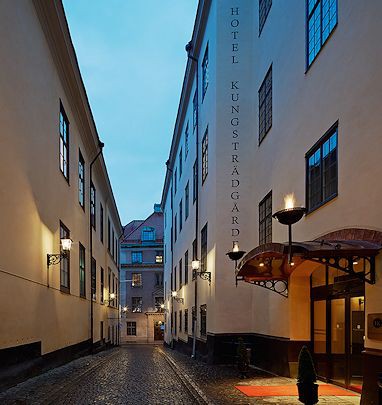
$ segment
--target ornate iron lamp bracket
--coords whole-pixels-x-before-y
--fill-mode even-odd
[[[208,280],[210,286],[211,282],[211,272],[203,271],[198,271],[194,270],[192,279],[195,280],[195,279],[198,275],[201,279],[206,280]]]
[[[353,257],[340,257],[336,256],[334,257],[327,257],[311,258],[307,258],[307,260],[329,266],[342,271],[348,274],[358,278],[365,282],[371,284],[375,284],[375,256]],[[357,259],[363,259],[369,263],[369,272],[356,272],[354,269],[353,261]],[[343,262],[344,264],[340,263]]]
[[[286,280],[261,280],[259,281],[247,281],[248,283],[267,289],[280,295],[286,298],[288,298],[288,281]],[[244,277],[236,276],[236,286],[238,282],[239,281],[244,281]]]
[[[65,253],[60,253],[58,254],[47,254],[47,266],[50,267],[51,265],[55,265],[60,263],[63,258],[67,257],[67,254]]]

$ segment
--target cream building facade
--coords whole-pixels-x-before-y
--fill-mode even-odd
[[[382,15],[381,3],[372,1],[298,1],[207,0],[199,2],[192,39],[188,47],[188,59],[170,152],[162,200],[165,222],[165,278],[166,322],[165,341],[191,354],[194,342],[194,323],[196,353],[213,362],[231,362],[235,351],[237,337],[242,336],[253,350],[253,363],[282,375],[295,375],[298,352],[305,343],[311,348],[321,378],[362,392],[362,403],[377,404],[377,373],[381,365],[382,341],[378,326],[382,311],[382,289],[380,249],[382,225],[378,208],[381,193],[375,182],[382,174],[379,156],[381,120],[377,104],[381,90],[382,54],[375,52],[381,32],[379,21]],[[294,267],[287,263],[288,228],[272,218],[272,214],[284,208],[284,197],[293,193],[296,204],[307,208],[307,213],[293,228]],[[236,288],[234,265],[226,255],[236,243],[247,253],[238,265],[239,282]],[[200,261],[199,274],[192,280],[192,258]],[[336,256],[349,261],[345,267],[335,263]],[[331,260],[329,265],[312,261],[308,258]],[[328,248],[317,247],[317,240]]]
[[[27,376],[109,344],[118,344],[119,238],[122,228],[104,160],[100,153],[102,148],[82,80],[61,1],[6,1],[0,3],[0,51],[2,58],[0,73],[0,167],[1,214],[0,297],[0,328],[1,386],[12,384]],[[57,264],[49,263],[49,254],[62,254],[61,238],[69,238],[73,241],[70,253]]]

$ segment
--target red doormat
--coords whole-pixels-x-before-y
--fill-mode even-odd
[[[298,396],[297,385],[269,386],[234,386],[239,390],[247,396],[250,397],[261,397],[284,396]],[[341,388],[333,385],[325,384],[319,384],[319,388],[318,391],[320,396],[358,396],[358,394],[354,392],[347,390]]]

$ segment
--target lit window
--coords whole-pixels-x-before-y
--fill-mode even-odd
[[[70,252],[67,251],[65,257],[62,258],[60,262],[60,284],[61,290],[65,292],[69,292],[70,290]],[[70,234],[69,230],[64,224],[60,222],[60,240],[63,239],[68,239],[70,238]],[[60,251],[62,255],[63,252],[62,247],[60,247]]]
[[[330,200],[337,195],[338,187],[338,180],[337,143],[337,139],[338,129],[337,124],[329,130],[319,142],[319,143],[308,152],[306,156],[307,162],[307,206],[309,212]]]
[[[308,28],[307,43],[307,63],[309,67],[318,54],[320,50],[337,24],[337,0],[307,0],[307,6],[308,10],[307,17],[308,21],[307,24]]]
[[[132,297],[132,312],[135,313],[140,313],[142,312],[142,308],[143,304],[142,301],[142,297]]]
[[[132,273],[132,287],[137,288],[139,288],[143,286],[142,279],[142,274],[140,273]]]
[[[163,263],[163,252],[161,251],[157,251],[156,253],[155,262],[160,264]]]

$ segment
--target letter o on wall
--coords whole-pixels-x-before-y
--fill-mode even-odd
[[[237,19],[235,19],[231,21],[231,26],[235,28],[239,26],[239,20]]]

